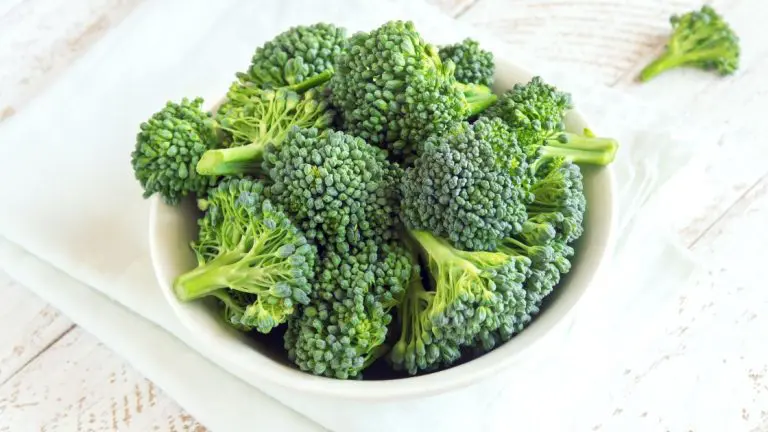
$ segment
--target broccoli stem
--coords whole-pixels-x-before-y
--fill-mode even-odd
[[[298,92],[302,92],[309,89],[316,87],[323,84],[328,81],[333,77],[334,73],[334,69],[328,69],[303,81],[286,87],[288,89]]]
[[[265,146],[261,143],[253,143],[247,145],[222,149],[214,149],[204,152],[197,164],[196,168],[197,174],[211,176],[230,175],[254,173],[258,172],[261,167],[262,158]]]
[[[664,72],[671,69],[688,64],[701,62],[720,57],[722,54],[721,49],[715,49],[703,50],[681,54],[677,52],[668,51],[647,65],[641,72],[639,76],[641,82],[646,82]]]
[[[489,87],[477,84],[466,84],[457,82],[455,85],[464,95],[469,112],[468,117],[472,117],[480,113],[492,105],[497,101],[498,96],[493,93]]]
[[[212,294],[217,291],[228,287],[227,272],[221,270],[238,261],[242,258],[242,254],[237,252],[224,254],[219,256],[207,263],[177,277],[173,285],[174,292],[179,300],[186,302],[204,297]]]
[[[565,158],[576,164],[584,164],[605,166],[613,162],[618,148],[618,144],[617,140],[610,138],[596,137],[589,130],[585,130],[585,134],[583,135],[567,132],[559,133],[545,140],[545,145],[541,147],[540,159],[533,164],[534,172],[538,165],[548,159],[559,157]]]

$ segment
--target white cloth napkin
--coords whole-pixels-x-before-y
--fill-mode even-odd
[[[589,420],[590,411],[607,407],[597,399],[611,396],[607,386],[599,386],[631,351],[640,347],[647,320],[645,313],[670,298],[690,273],[693,262],[676,243],[665,220],[652,215],[660,187],[690,159],[695,143],[697,151],[710,143],[683,132],[647,105],[623,95],[546,69],[521,53],[525,47],[507,47],[477,30],[466,28],[426,4],[399,1],[379,2],[328,0],[319,3],[294,0],[271,2],[180,0],[145,2],[17,115],[0,125],[0,201],[0,267],[116,350],[213,431],[241,431],[277,425],[288,430],[374,431],[435,429],[446,430],[498,430],[510,424],[525,430],[569,430]],[[212,102],[224,93],[235,72],[246,66],[255,47],[291,25],[328,20],[355,30],[370,29],[389,19],[411,19],[428,39],[441,44],[472,35],[497,54],[522,64],[573,93],[577,105],[599,134],[616,136],[623,143],[615,167],[620,190],[621,230],[618,247],[611,268],[616,275],[591,291],[568,331],[548,355],[539,357],[487,383],[445,395],[407,402],[365,403],[318,398],[266,385],[252,388],[208,359],[217,359],[179,324],[156,285],[147,253],[148,206],[130,168],[129,158],[138,124],[168,100],[197,94]],[[572,388],[594,403],[573,409]]]

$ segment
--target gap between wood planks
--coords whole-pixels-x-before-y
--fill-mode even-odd
[[[31,363],[33,362],[51,347],[61,340],[62,338],[74,329],[77,326],[73,323],[58,335],[49,342],[40,348],[37,353],[36,353],[28,359],[22,364],[13,372],[8,376],[0,382],[0,388],[4,385],[23,370]]]

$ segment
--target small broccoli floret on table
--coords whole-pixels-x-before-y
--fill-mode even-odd
[[[175,295],[182,301],[191,301],[212,295],[222,301],[231,325],[241,328],[254,328],[262,333],[268,333],[276,326],[286,321],[294,312],[297,305],[308,304],[314,277],[316,249],[292,223],[285,214],[275,208],[269,199],[265,199],[261,183],[248,179],[228,179],[209,191],[208,197],[199,199],[199,207],[206,213],[199,221],[199,236],[192,246],[198,261],[198,267],[177,277],[173,285]],[[233,295],[233,290],[242,293]]]
[[[457,121],[465,119],[481,111],[497,99],[487,86],[460,83],[454,76],[455,65],[452,61],[442,62],[436,47],[426,42],[416,30],[412,22],[390,21],[372,31],[356,33],[350,37],[347,48],[338,58],[334,75],[329,83],[332,104],[339,110],[344,129],[374,145],[389,149],[391,158],[407,162],[418,153],[421,143],[432,134],[441,134]]]
[[[613,161],[618,147],[618,142],[612,138],[597,137],[588,130],[581,134],[576,134],[565,130],[564,122],[567,112],[573,107],[571,94],[559,91],[556,87],[545,82],[542,78],[537,76],[525,84],[516,84],[512,89],[505,92],[500,96],[497,102],[482,113],[481,117],[500,118],[514,130],[520,147],[526,151],[529,165],[533,165],[537,159],[543,160],[553,157],[564,157],[577,164],[608,165]]]
[[[493,54],[489,51],[482,49],[477,41],[469,38],[457,43],[439,47],[439,56],[443,62],[450,60],[457,66],[454,74],[457,80],[462,83],[475,84],[491,87],[494,81],[495,64]]]
[[[331,126],[335,114],[323,96],[314,88],[300,94],[283,88],[262,90],[257,88],[233,84],[227,94],[227,100],[217,111],[216,119],[227,137],[222,144],[226,148],[207,150],[202,156],[196,167],[198,174],[215,176],[244,174],[253,175],[261,173],[264,151],[267,144],[278,146],[284,141],[290,129],[294,127],[325,129]]]
[[[328,249],[334,249],[346,254],[352,244],[362,244],[371,239],[378,244],[384,244],[393,238],[392,227],[396,220],[397,208],[396,184],[400,179],[400,169],[386,159],[385,151],[347,133],[328,130],[321,132],[314,128],[309,129],[293,128],[281,146],[277,147],[270,146],[265,154],[264,168],[272,182],[269,188],[271,197],[282,206],[304,232],[310,240]]]
[[[210,114],[202,110],[203,98],[192,99],[184,98],[179,103],[170,101],[161,109],[140,125],[140,130],[136,138],[135,147],[131,155],[131,162],[135,177],[144,189],[143,196],[147,198],[155,193],[159,194],[168,205],[177,205],[181,199],[191,194],[202,194],[209,187],[215,184],[217,178],[198,175],[195,168],[200,158],[207,150],[217,147],[219,142],[216,123]]]
[[[400,336],[389,355],[389,359],[395,368],[415,375],[420,370],[427,371],[452,364],[459,359],[462,348],[468,348],[478,343],[493,342],[493,334],[501,327],[516,327],[519,319],[526,319],[526,293],[522,288],[531,260],[523,254],[502,252],[468,251],[455,248],[447,241],[428,232],[415,230],[408,233],[411,249],[428,274],[425,281],[417,271],[413,272],[404,301],[398,309],[398,317],[401,331]]]
[[[499,119],[481,119],[471,124],[464,122],[458,123],[446,134],[429,138],[426,142],[422,153],[406,171],[400,186],[401,197],[401,217],[408,229],[429,231],[436,235],[449,239],[456,247],[469,250],[493,250],[500,239],[519,232],[527,216],[524,205],[529,198],[526,191],[519,187],[523,178],[525,157],[521,150],[515,147],[516,139]]]
[[[740,39],[727,22],[709,5],[703,5],[700,10],[694,10],[681,15],[671,15],[670,20],[672,31],[664,52],[642,70],[639,76],[640,81],[644,82],[652,79],[663,72],[680,67],[690,67],[708,71],[713,71],[722,76],[732,75],[739,67],[740,55]]]
[[[316,24],[294,26],[279,34],[256,49],[247,72],[237,74],[239,81],[263,88],[288,87],[294,90],[299,91],[304,90],[307,84],[312,82],[312,78],[324,73],[333,73],[334,58],[345,50],[347,37],[345,28],[321,22]]]

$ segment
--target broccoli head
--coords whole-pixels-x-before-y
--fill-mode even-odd
[[[319,264],[317,285],[311,305],[304,308],[301,314],[291,319],[283,341],[290,357],[300,369],[318,375],[343,379],[360,378],[363,370],[389,350],[386,343],[388,328],[392,320],[391,309],[401,302],[412,264],[405,250],[396,242],[380,246],[368,241],[362,248],[356,248],[345,255],[329,250]]]
[[[288,87],[293,90],[299,91],[317,84],[313,78],[323,75],[322,80],[326,80],[332,74],[335,58],[344,51],[347,38],[345,28],[322,22],[309,25],[294,26],[279,34],[256,49],[247,72],[236,74],[240,81],[262,88]]]
[[[523,284],[532,260],[523,254],[514,253],[460,250],[451,246],[449,242],[426,231],[410,231],[408,240],[414,254],[426,269],[428,276],[426,281],[422,280],[418,272],[414,271],[404,300],[398,310],[401,331],[400,337],[390,353],[389,359],[396,369],[404,369],[411,374],[452,364],[460,358],[460,348],[473,346],[476,342],[494,341],[493,336],[500,327],[517,327],[519,319],[525,319],[526,297]]]
[[[305,129],[294,127],[281,146],[269,146],[264,156],[264,168],[272,182],[269,191],[274,201],[278,202],[301,228],[310,240],[326,248],[333,248],[342,253],[349,251],[351,245],[373,240],[378,244],[383,244],[393,238],[393,225],[396,220],[396,185],[400,178],[400,168],[386,160],[385,151],[347,133],[329,130],[322,132],[315,128]]]
[[[615,139],[594,136],[591,131],[585,129],[584,134],[577,134],[565,131],[564,119],[567,113],[573,107],[571,95],[559,90],[554,86],[545,82],[541,77],[536,76],[525,84],[518,84],[501,95],[496,103],[482,113],[481,117],[500,118],[515,131],[519,146],[526,152],[529,165],[534,165],[538,159],[545,160],[552,157],[564,157],[576,163],[598,165],[607,165],[614,160],[618,145]]]
[[[470,84],[477,84],[489,87],[493,86],[494,80],[495,66],[494,57],[492,53],[481,48],[476,40],[466,38],[462,42],[439,47],[439,56],[443,62],[452,61],[456,66],[454,75],[459,82]]]
[[[672,31],[664,52],[642,70],[639,76],[640,81],[645,82],[668,70],[680,67],[691,67],[709,71],[713,71],[722,76],[732,75],[739,67],[740,57],[740,39],[726,21],[709,5],[703,5],[700,10],[694,10],[681,15],[671,15],[670,20]]]
[[[390,21],[369,32],[359,32],[349,38],[347,50],[338,56],[335,73],[329,83],[331,101],[339,110],[344,129],[374,145],[389,149],[391,158],[407,162],[418,152],[420,144],[430,135],[444,133],[454,122],[465,119],[481,111],[496,100],[496,96],[485,86],[473,84],[461,84],[454,76],[455,65],[452,61],[442,62],[436,47],[424,41],[410,21]]]
[[[177,205],[182,198],[191,194],[200,194],[215,184],[217,178],[198,175],[195,167],[204,152],[218,146],[219,141],[216,124],[211,115],[201,109],[204,100],[200,97],[190,100],[186,97],[179,103],[168,101],[164,108],[154,114],[146,121],[141,124],[136,139],[135,147],[131,155],[131,162],[135,177],[144,189],[143,196],[147,198],[155,193],[159,194],[168,205]]]
[[[198,261],[198,267],[177,277],[173,286],[176,296],[182,301],[190,301],[209,296],[217,297],[224,303],[226,315],[232,325],[256,329],[262,333],[268,333],[294,313],[296,305],[309,303],[316,257],[316,248],[308,243],[303,235],[282,212],[277,209],[264,197],[262,184],[249,179],[227,179],[209,191],[207,197],[199,199],[199,208],[205,212],[199,223],[199,236],[192,246]],[[231,295],[233,290],[247,295]]]
[[[259,174],[263,160],[264,149],[268,143],[276,146],[282,143],[292,127],[316,128],[322,130],[331,126],[334,118],[334,113],[316,87],[301,94],[283,88],[262,90],[258,88],[233,84],[227,95],[227,100],[217,111],[216,119],[227,137],[222,144],[225,148],[210,149],[201,156],[196,168],[199,174],[211,176],[247,174],[252,175]]]
[[[523,178],[525,158],[520,149],[515,146],[516,138],[500,119],[481,119],[471,124],[465,122],[457,123],[447,134],[431,137],[426,141],[422,153],[406,171],[400,186],[401,198],[401,218],[408,229],[429,231],[438,236],[447,238],[457,247],[469,250],[493,250],[500,239],[519,232],[527,216],[524,205],[528,198],[527,192],[519,187]]]

